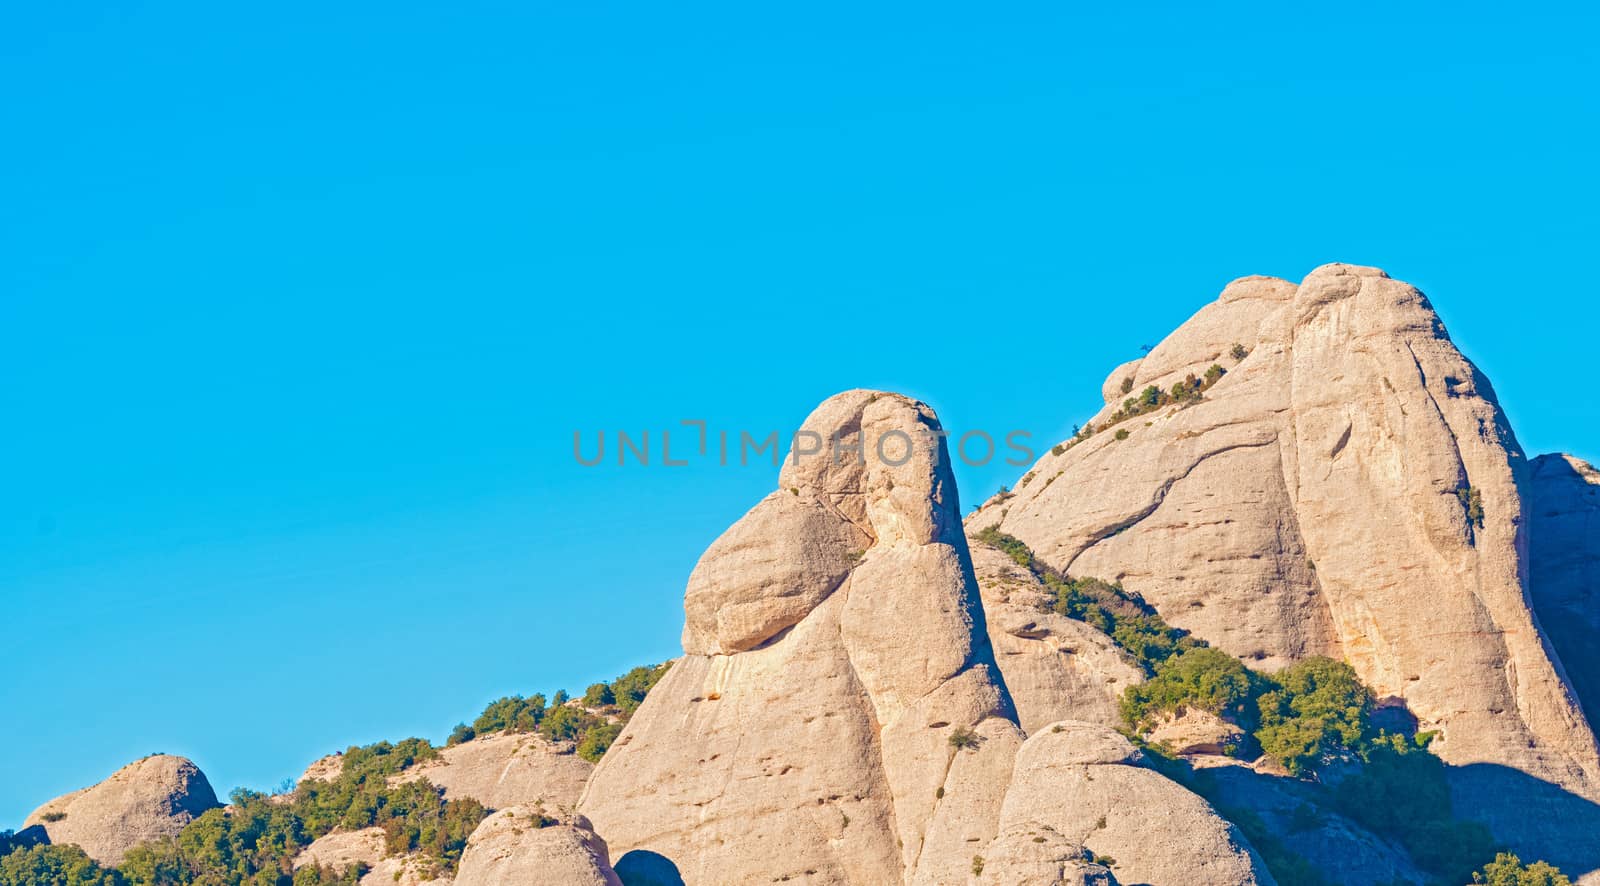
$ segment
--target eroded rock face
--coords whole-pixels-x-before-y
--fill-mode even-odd
[[[516,805],[541,804],[550,809],[567,810],[574,808],[594,765],[575,755],[571,743],[553,744],[537,734],[500,732],[485,735],[440,751],[440,759],[414,766],[391,780],[397,783],[423,777],[443,789],[447,799],[472,798],[490,809],[501,809]]]
[[[622,886],[611,866],[607,845],[594,831],[588,820],[580,816],[565,816],[553,819],[536,806],[516,806],[497,812],[482,821],[469,838],[454,881],[455,886],[503,886],[507,884],[526,884],[530,886]]]
[[[295,870],[310,866],[320,866],[332,873],[339,873],[356,864],[364,865],[368,871],[360,877],[360,886],[449,886],[453,879],[441,870],[436,861],[420,854],[390,856],[386,854],[386,837],[382,828],[372,827],[353,831],[336,831],[322,836],[303,849],[292,862]]]
[[[1119,701],[1126,687],[1143,681],[1143,675],[1105,634],[1084,623],[1044,610],[1049,596],[1035,576],[999,550],[975,541],[970,548],[985,611],[989,638],[1023,728],[1030,734],[1044,725],[1062,720],[1078,720],[1114,726],[1120,722]]]
[[[1532,461],[1528,491],[1530,578],[1533,603],[1542,627],[1557,652],[1582,703],[1590,724],[1600,723],[1600,472],[1584,461],[1568,455],[1544,455]]]
[[[1173,753],[1180,755],[1222,755],[1238,745],[1243,736],[1243,729],[1205,710],[1187,709],[1178,714],[1162,716],[1145,736],[1149,741],[1164,746]]]
[[[102,865],[118,865],[127,851],[142,842],[174,835],[200,814],[219,805],[212,787],[197,766],[185,758],[166,755],[152,755],[127,765],[102,782],[51,801],[36,809],[25,821],[22,829],[41,828],[53,844],[76,844]]]
[[[1579,838],[1551,821],[1572,820],[1564,800],[1533,797],[1537,782],[1556,784],[1587,810],[1600,774],[1596,743],[1535,624],[1526,601],[1524,459],[1486,380],[1455,348],[1430,304],[1418,291],[1371,268],[1328,264],[1297,285],[1261,277],[1238,281],[1140,361],[1118,369],[1104,387],[1111,399],[1095,423],[1104,424],[1120,406],[1124,377],[1134,393],[1151,384],[1163,390],[1216,364],[1228,371],[1197,400],[1154,410],[1106,430],[1042,458],[1009,498],[990,502],[967,521],[974,532],[992,524],[1027,543],[1045,562],[1072,574],[1117,580],[1155,605],[1165,618],[1264,670],[1317,653],[1347,659],[1380,696],[1401,699],[1424,729],[1440,732],[1433,749],[1459,768],[1457,803],[1526,854],[1600,864],[1600,838]],[[1536,822],[1526,811],[1548,800],[1551,814]]]
[[[1242,835],[1199,797],[1153,771],[1137,766],[1141,755],[1120,733],[1096,724],[1067,721],[1042,728],[1029,737],[1017,755],[1012,783],[1003,803],[999,831],[1006,834],[1045,826],[1071,844],[1089,848],[1095,855],[1116,859],[1112,869],[1120,882],[1169,886],[1237,886],[1275,882]]]
[[[938,422],[927,406],[893,394],[850,390],[815,409],[780,474],[779,488],[712,545],[696,568],[686,601],[685,656],[654,689],[592,776],[580,805],[618,854],[644,849],[675,863],[686,882],[754,882],[789,877],[813,883],[885,883],[909,881],[919,869],[966,871],[971,865],[970,833],[988,842],[1021,730],[994,663]],[[977,748],[958,752],[950,737],[970,729]]]
[[[1117,880],[1106,867],[1090,862],[1081,846],[1069,841],[1051,827],[1035,822],[1010,831],[990,842],[981,854],[975,856],[969,884],[1002,884],[1006,886],[1116,886]]]

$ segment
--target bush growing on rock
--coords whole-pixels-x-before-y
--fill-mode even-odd
[[[1187,650],[1162,664],[1150,680],[1126,689],[1120,710],[1125,721],[1132,729],[1141,730],[1160,714],[1175,714],[1187,708],[1195,708],[1238,721],[1247,713],[1254,686],[1251,674],[1239,661],[1227,653],[1208,647],[1198,647]]]
[[[1261,694],[1257,703],[1260,725],[1255,734],[1264,752],[1278,760],[1293,774],[1298,775],[1337,755],[1359,752],[1369,729],[1369,719],[1374,703],[1372,693],[1360,681],[1349,664],[1323,657],[1314,657],[1298,663],[1268,678],[1273,688]]]
[[[1525,866],[1517,855],[1503,852],[1481,870],[1473,873],[1473,883],[1488,886],[1571,886],[1571,880],[1557,868],[1541,860]]]

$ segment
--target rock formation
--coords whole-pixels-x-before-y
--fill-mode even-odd
[[[1486,380],[1454,347],[1426,297],[1373,268],[1327,264],[1299,284],[1257,276],[1237,281],[1142,359],[1118,368],[1105,383],[1106,407],[1094,420],[1095,433],[1045,454],[1010,496],[996,497],[967,520],[971,531],[997,525],[1061,571],[1119,581],[1157,607],[1165,618],[1260,668],[1270,668],[1317,653],[1347,659],[1381,696],[1402,701],[1423,728],[1440,734],[1432,748],[1453,765],[1479,767],[1458,781],[1458,804],[1529,854],[1599,859],[1600,845],[1575,850],[1551,819],[1565,803],[1532,799],[1533,782],[1556,784],[1572,799],[1595,797],[1600,766],[1596,743],[1527,606],[1526,518],[1520,484],[1528,466]],[[1149,410],[1122,408],[1123,399],[1206,375],[1213,364],[1227,371],[1202,394]],[[1522,799],[1550,814],[1543,823],[1512,797],[1523,782]]]
[[[127,851],[142,842],[174,835],[200,814],[219,805],[213,789],[201,771],[187,758],[154,754],[124,766],[102,782],[49,801],[29,815],[23,826],[23,836],[35,828],[42,830],[53,844],[75,844],[103,865],[117,865]]]
[[[1006,832],[988,844],[983,855],[975,856],[969,884],[1003,884],[1007,886],[1116,886],[1117,880],[1106,867],[1092,862],[1080,845],[1073,843],[1048,826],[1032,823]]]
[[[938,422],[926,406],[896,395],[853,390],[825,401],[806,421],[796,441],[822,441],[789,453],[778,488],[710,547],[688,581],[684,656],[656,686],[593,775],[579,806],[618,853],[648,851],[673,864],[686,882],[960,883],[974,876],[976,848],[998,844],[1006,865],[1070,868],[1095,883],[1099,874],[1082,865],[1083,842],[1036,855],[1017,852],[1011,830],[1035,826],[1006,792],[1015,772],[1038,793],[1049,752],[1036,754],[1037,765],[1021,768],[1024,734],[997,669]],[[1037,659],[1031,695],[1039,712],[1078,708],[1106,721],[1112,689],[1092,684],[1100,673],[1137,679],[1110,648],[1072,625],[1051,623],[1044,631],[1012,624],[1005,636],[1042,645],[1019,653]],[[1104,781],[1142,785],[1179,810],[1206,866],[1226,857],[1233,865],[1211,868],[1149,863],[1155,884],[1270,882],[1249,853],[1203,801],[1153,772],[1120,766],[1132,774]],[[1077,663],[1063,636],[1081,640],[1084,663]],[[1065,701],[1050,697],[1051,687],[1072,687]],[[1128,846],[1130,857],[1161,851]]]
[[[551,817],[537,806],[515,806],[495,813],[483,821],[470,837],[454,881],[455,886],[505,886],[512,883],[521,886],[622,886],[611,866],[606,842],[597,836],[587,820],[581,816]]]
[[[979,542],[970,546],[991,643],[1023,728],[1030,733],[1047,724],[1067,719],[1111,725],[1119,724],[1118,702],[1125,687],[1143,681],[1143,673],[1127,659],[1108,636],[1084,623],[1044,610],[1044,601],[1050,598],[1036,577],[1000,551]]]
[[[618,852],[644,848],[674,861],[687,882],[742,882],[792,876],[815,882],[888,883],[936,857],[970,863],[970,852],[925,839],[939,805],[980,806],[984,798],[963,796],[950,781],[954,735],[978,727],[1021,742],[1012,707],[993,663],[959,517],[959,503],[936,421],[928,407],[895,395],[852,390],[823,402],[797,436],[821,442],[818,455],[791,452],[774,491],[708,549],[688,582],[684,656],[655,688],[591,778],[580,807]]]
[[[1017,755],[1014,773],[1001,810],[1000,833],[1043,825],[1097,855],[1117,860],[1111,868],[1120,882],[1143,884],[1226,884],[1271,882],[1271,878],[1242,835],[1203,800],[1155,772],[1136,766],[1141,756],[1121,734],[1101,725],[1068,721],[1047,726],[1030,736]]]
[[[453,880],[448,874],[439,872],[436,862],[419,854],[391,856],[386,853],[386,835],[382,828],[371,827],[353,831],[335,831],[318,838],[300,852],[292,862],[295,870],[316,864],[332,872],[340,872],[355,864],[365,865],[367,872],[360,877],[360,886],[449,886]]]
[[[392,779],[396,783],[423,777],[443,789],[447,799],[472,798],[491,810],[524,804],[542,804],[548,809],[564,810],[574,808],[594,765],[575,755],[571,742],[553,743],[536,734],[499,732],[477,737],[471,741],[442,749],[439,758],[410,768]]]

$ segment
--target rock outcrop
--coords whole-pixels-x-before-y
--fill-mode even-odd
[[[971,851],[940,842],[959,827],[950,821],[931,828],[940,810],[993,808],[1004,785],[964,782],[952,736],[981,730],[991,758],[1021,741],[1012,705],[993,663],[946,453],[931,409],[897,395],[854,390],[828,399],[807,420],[780,474],[779,487],[710,547],[689,579],[683,657],[656,686],[592,776],[580,806],[618,853],[648,850],[675,862],[687,882],[744,882],[794,876],[815,883],[898,883],[922,866],[970,867]]]
[[[1125,687],[1143,681],[1143,675],[1105,634],[1088,625],[1045,609],[1049,596],[1035,576],[1004,553],[976,541],[970,546],[975,572],[980,588],[990,641],[1023,728],[1030,733],[1047,724],[1067,719],[1113,725],[1120,723],[1118,704]]]
[[[1147,739],[1179,755],[1221,755],[1238,746],[1243,736],[1243,730],[1238,726],[1204,710],[1188,709],[1174,715],[1166,715],[1159,718],[1146,734]]]
[[[1105,774],[1086,774],[1081,762],[1054,787],[1053,740],[1030,756],[1010,696],[995,666],[991,635],[1028,659],[1030,718],[1068,709],[1108,722],[1117,682],[1137,680],[1138,672],[1090,628],[1037,612],[1038,586],[1011,585],[1002,564],[988,557],[989,590],[1007,622],[999,635],[988,626],[937,421],[926,406],[892,394],[850,390],[823,403],[807,420],[780,475],[780,486],[706,551],[689,582],[684,656],[656,686],[592,776],[579,806],[625,861],[644,851],[676,870],[686,882],[917,883],[995,882],[996,870],[1106,883],[1104,872],[1087,863],[1076,812],[1040,822],[1028,811],[1043,795],[1100,797],[1087,782],[1143,792],[1171,808],[1148,819],[1191,829],[1180,845],[1201,860],[1186,868],[1157,848],[1110,840],[1154,886],[1200,883],[1240,885],[1271,882],[1233,832],[1197,797],[1152,771],[1133,767],[1127,743],[1103,725],[1076,723],[1071,736],[1115,746],[1118,758]],[[1019,832],[1076,827],[1075,842],[1041,840],[1036,851],[1017,845]],[[997,867],[982,875],[977,856],[992,845]],[[1115,834],[1153,833],[1119,821]]]
[[[552,743],[536,733],[490,733],[454,746],[441,749],[439,759],[414,766],[391,780],[397,783],[423,777],[443,789],[447,799],[472,798],[490,809],[501,809],[517,805],[542,804],[548,809],[567,810],[574,808],[594,765],[575,754],[571,743]]]
[[[1600,472],[1584,461],[1568,455],[1544,455],[1532,461],[1528,486],[1529,540],[1531,597],[1540,623],[1563,664],[1583,706],[1590,724],[1600,723]]]
[[[607,846],[583,816],[552,817],[536,806],[516,806],[494,813],[479,824],[470,837],[454,881],[455,886],[504,886],[509,883],[530,886],[622,886],[611,866]]]
[[[359,880],[360,886],[450,886],[454,878],[441,871],[438,861],[419,853],[395,856],[386,854],[386,835],[382,828],[371,827],[353,831],[335,831],[318,838],[300,852],[292,862],[295,871],[310,866],[319,866],[331,873],[341,873],[353,865],[362,864],[366,870]]]
[[[1116,860],[1111,869],[1120,882],[1161,886],[1183,884],[1239,884],[1275,882],[1244,837],[1201,798],[1155,772],[1139,766],[1140,754],[1121,734],[1101,725],[1068,721],[1047,726],[1030,736],[1016,757],[1014,774],[1001,811],[1000,832],[1004,834],[1044,826],[1098,856]]]
[[[1106,867],[1090,862],[1081,846],[1070,841],[1048,826],[1033,823],[1008,832],[990,842],[982,855],[974,856],[973,871],[968,884],[995,884],[999,886],[1116,886],[1117,880]]]
[[[177,834],[184,826],[204,812],[219,805],[213,789],[201,771],[189,759],[167,755],[152,755],[126,765],[101,782],[50,801],[30,814],[23,824],[24,836],[36,828],[43,831],[52,844],[76,844],[91,857],[103,865],[118,865],[127,851],[140,843]]]
[[[991,525],[1019,538],[1057,570],[1119,581],[1157,607],[1165,619],[1264,669],[1319,653],[1347,659],[1382,697],[1407,706],[1421,728],[1439,733],[1433,749],[1456,767],[1475,767],[1457,780],[1458,805],[1529,855],[1600,862],[1600,840],[1575,848],[1564,801],[1533,798],[1538,783],[1555,785],[1582,808],[1596,795],[1600,752],[1527,604],[1526,522],[1520,486],[1528,466],[1487,381],[1454,347],[1427,299],[1415,289],[1371,268],[1328,264],[1299,284],[1259,277],[1239,280],[1139,361],[1120,367],[1106,383],[1107,407],[1094,419],[1095,433],[1044,455],[1011,495],[990,501],[967,521],[972,532]],[[1203,393],[1117,421],[1122,399],[1152,386],[1164,391],[1215,366],[1227,371]]]

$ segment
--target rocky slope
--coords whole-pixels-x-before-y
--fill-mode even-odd
[[[78,845],[92,858],[105,865],[117,865],[127,851],[142,842],[174,835],[200,814],[219,805],[213,789],[201,771],[187,758],[165,755],[152,755],[128,764],[103,781],[45,803],[28,816],[19,835],[30,839],[42,831],[49,843]]]
[[[1463,770],[1456,786],[1463,805],[1528,854],[1562,855],[1576,865],[1600,864],[1600,846],[1574,846],[1561,815],[1589,815],[1600,777],[1600,752],[1528,605],[1527,515],[1522,494],[1529,468],[1486,379],[1455,348],[1424,295],[1376,269],[1328,264],[1298,284],[1259,276],[1238,280],[1142,359],[1114,370],[1104,386],[1107,407],[1093,420],[1097,432],[1045,454],[1011,495],[996,497],[967,520],[970,530],[997,525],[1061,571],[1117,580],[1155,605],[1165,618],[1258,667],[1270,668],[1317,653],[1347,659],[1379,694],[1409,709],[1421,729],[1439,733],[1433,749]],[[1149,386],[1165,391],[1216,366],[1227,371],[1203,395],[1145,411],[1122,406]]]

